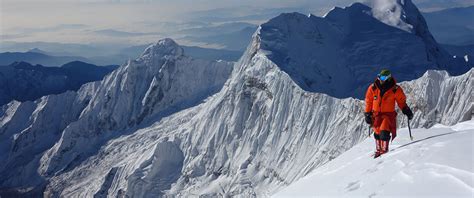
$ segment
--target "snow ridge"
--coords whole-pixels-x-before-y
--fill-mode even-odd
[[[453,125],[459,122],[470,120],[474,115],[474,93],[473,89],[474,85],[474,69],[472,69],[460,76],[450,76],[446,71],[427,71],[420,79],[399,83],[403,87],[408,99],[407,103],[410,105],[413,110],[420,112],[421,113],[415,116],[412,122],[414,127],[422,127],[427,128],[439,123],[447,125]],[[401,122],[401,126],[405,127],[407,122],[404,116],[402,120],[398,120]],[[398,113],[401,114],[400,110]]]
[[[147,125],[165,116],[198,103],[214,92],[218,91],[227,78],[231,70],[231,64],[224,62],[216,62],[197,60],[184,56],[182,48],[170,39],[164,39],[146,49],[143,55],[136,60],[129,62],[107,77],[93,99],[82,113],[81,118],[64,131],[61,140],[41,159],[50,166],[41,169],[42,173],[48,175],[67,167],[82,160],[97,148],[87,149],[86,145],[103,144],[100,142],[111,138],[122,133],[106,133],[114,131],[126,130],[141,124]],[[76,153],[75,149],[71,150],[71,147],[79,149],[82,155]],[[70,137],[79,137],[79,141]],[[64,153],[70,152],[70,155]]]

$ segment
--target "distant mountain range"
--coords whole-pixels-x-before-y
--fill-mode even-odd
[[[0,106],[15,100],[20,101],[35,100],[43,96],[62,93],[69,90],[77,90],[84,84],[88,82],[101,80],[106,75],[118,67],[119,66],[98,66],[78,61],[70,62],[59,67],[45,67],[41,65],[35,65],[25,62],[16,62],[7,66],[0,66]]]
[[[80,56],[60,56],[53,53],[42,50],[38,48],[34,48],[26,52],[6,52],[0,53],[0,65],[9,65],[15,62],[19,62],[24,61],[33,64],[39,64],[47,67],[62,65],[74,61],[79,61],[97,65],[117,65],[125,63],[129,59],[133,59],[141,55],[148,45],[140,45],[124,48],[114,54],[101,56],[84,57]],[[243,46],[248,44],[248,42],[241,42],[242,37],[238,37],[235,39],[230,39],[231,35],[217,38],[214,39],[219,39],[224,43],[227,37],[230,43],[228,44],[242,50],[215,49],[192,46],[183,46],[187,54],[192,57],[211,61],[214,60],[237,61],[243,53]],[[253,28],[252,31],[256,31]],[[249,40],[247,37],[246,41]]]
[[[65,64],[69,62],[75,61],[88,62],[92,62],[86,58],[77,56],[55,56],[49,55],[45,52],[37,48],[34,49],[26,52],[8,52],[0,53],[0,65],[9,65],[15,62],[23,61],[28,62],[32,64],[38,64],[46,66],[56,66]]]

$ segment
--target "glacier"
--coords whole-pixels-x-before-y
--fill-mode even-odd
[[[216,196],[267,197],[337,157],[359,143],[367,139],[367,126],[363,121],[363,101],[355,98],[337,98],[328,94],[308,91],[296,80],[301,73],[288,72],[290,68],[299,69],[303,66],[285,64],[275,60],[275,52],[281,55],[305,53],[308,48],[293,48],[289,51],[278,51],[284,42],[268,42],[271,35],[273,20],[259,28],[242,58],[235,64],[219,61],[207,61],[190,58],[172,39],[163,39],[146,49],[141,56],[126,63],[100,81],[83,85],[79,91],[47,96],[35,101],[25,102],[12,102],[0,108],[0,193],[35,195],[40,194],[47,197],[117,197],[195,196],[212,197]],[[415,114],[411,127],[431,127],[438,123],[449,125],[472,119],[474,107],[472,98],[474,68],[461,75],[451,76],[447,71],[420,70],[420,78],[400,83]],[[276,21],[287,21],[291,31],[286,34],[298,33],[299,24],[293,24],[293,20],[325,20],[294,13],[280,15]],[[398,125],[402,127],[406,126],[406,120],[400,115]],[[372,56],[363,50],[358,50],[361,56]],[[361,4],[353,4],[354,8],[368,8]],[[285,34],[278,33],[276,38],[286,38]],[[363,77],[372,78],[367,73]]]

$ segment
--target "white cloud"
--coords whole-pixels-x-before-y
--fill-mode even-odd
[[[373,0],[371,1],[370,1],[372,9],[372,13],[374,17],[387,24],[391,26],[397,27],[408,32],[411,32],[413,28],[412,25],[409,24],[402,20],[404,17],[405,13],[403,13],[403,9],[402,7],[404,3],[404,0]]]

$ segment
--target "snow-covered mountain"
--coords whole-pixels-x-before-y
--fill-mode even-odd
[[[42,193],[46,196],[81,197],[104,196],[154,197],[163,195],[180,196],[268,196],[343,153],[366,138],[367,127],[363,122],[363,102],[353,98],[339,99],[324,93],[313,93],[301,88],[296,80],[300,73],[290,72],[291,67],[298,71],[305,65],[292,65],[276,61],[275,57],[286,57],[300,52],[299,58],[310,58],[309,45],[284,51],[279,39],[292,37],[295,33],[308,33],[306,38],[312,38],[316,33],[291,29],[310,27],[295,25],[295,21],[313,20],[324,21],[313,16],[308,17],[297,14],[285,14],[278,17],[279,25],[288,27],[289,32],[276,32],[270,26],[275,20],[263,25],[257,32],[242,58],[234,66],[230,75],[231,67],[228,63],[196,60],[183,55],[183,50],[170,39],[165,39],[150,47],[137,59],[123,65],[100,82],[85,85],[78,92],[46,97],[31,103],[11,103],[1,108],[0,115],[0,139],[2,147],[0,162],[0,187],[12,193]],[[430,70],[419,79],[402,83],[415,113],[412,127],[431,126],[438,122],[449,125],[472,118],[472,97],[474,68],[462,75],[453,77],[444,72]],[[368,58],[371,51],[360,50],[359,55]],[[368,8],[359,3],[350,7]],[[378,21],[381,27],[394,28]],[[277,37],[271,43],[272,31]],[[400,34],[413,34],[397,29]],[[327,82],[336,89],[340,87]],[[400,127],[405,123],[400,118]],[[327,28],[316,26],[323,31]],[[316,52],[314,60],[319,60]],[[347,79],[342,75],[338,79]]]
[[[89,125],[80,122],[97,122],[101,113],[90,115],[84,113],[95,103],[90,101],[77,121],[69,125],[55,145],[45,153],[38,154],[31,163],[18,164],[20,160],[10,157],[2,172],[2,178],[8,178],[1,186],[24,186],[39,185],[38,191],[43,191],[44,178],[50,182],[46,188],[46,195],[78,196],[111,195],[149,196],[166,194],[173,195],[222,195],[267,196],[305,175],[315,168],[336,157],[366,137],[366,129],[362,121],[362,102],[355,99],[336,99],[324,94],[306,92],[298,87],[289,76],[267,58],[263,50],[258,48],[258,34],[253,43],[221,91],[202,104],[179,112],[147,126],[113,131],[103,134],[106,130],[80,129]],[[415,111],[414,127],[438,122],[452,124],[469,118],[472,113],[473,70],[461,76],[449,77],[446,72],[428,72],[420,79],[402,84],[406,90]],[[84,86],[76,100],[95,100],[88,97],[86,93],[93,93],[92,98],[100,94],[101,82]],[[9,156],[20,155],[27,151],[37,150],[26,143],[36,139],[15,138],[15,151]],[[19,122],[10,120],[29,114],[6,109],[1,123],[13,124]],[[45,133],[39,134],[33,128],[22,132],[23,137],[38,135],[47,137]],[[35,120],[43,124],[38,114],[47,110],[39,104]],[[458,108],[446,108],[445,102],[450,102]],[[107,134],[114,137],[107,142],[102,141]],[[24,170],[38,170],[41,175],[36,172],[27,172]],[[50,146],[55,141],[48,138]],[[411,101],[420,101],[414,105]]]
[[[41,160],[45,167],[58,167],[46,190],[47,195],[77,196],[108,195],[148,196],[169,195],[187,196],[196,195],[219,196],[231,195],[248,196],[268,196],[279,189],[302,177],[315,168],[333,159],[367,137],[367,129],[362,120],[362,102],[355,99],[337,99],[324,94],[306,92],[298,87],[285,72],[281,71],[278,66],[272,63],[258,47],[257,41],[235,68],[231,78],[220,92],[210,98],[204,103],[172,115],[152,125],[114,139],[104,144],[96,154],[79,164],[65,170],[60,165],[66,165],[69,161],[45,161],[54,157],[58,159],[65,158],[72,153],[83,153],[83,147],[70,146],[63,148],[49,150]],[[412,126],[417,127],[437,122],[451,124],[470,118],[472,111],[473,69],[469,73],[456,77],[448,77],[445,72],[430,71],[420,79],[403,84],[411,101],[419,101],[421,105],[415,104],[415,117]],[[79,137],[67,137],[71,142],[90,141]],[[456,95],[456,100],[451,100],[453,108],[446,109],[446,104]]]
[[[381,68],[389,68],[396,74],[399,81],[411,80],[420,77],[428,69],[446,70],[451,74],[458,75],[467,71],[469,67],[461,60],[455,60],[436,43],[419,11],[411,1],[393,0],[386,0],[382,1],[369,1],[369,6],[359,3],[355,3],[345,8],[335,8],[323,17],[293,13],[283,14],[262,25],[260,30],[261,48],[269,52],[267,56],[283,70],[288,73],[297,84],[305,90],[325,93],[337,97],[362,97],[366,90],[366,85],[373,81],[374,77]]]
[[[0,112],[1,118],[0,134],[1,144],[0,174],[2,188],[32,186],[41,187],[43,180],[36,171],[38,164],[47,164],[40,159],[42,154],[56,144],[54,148],[60,149],[64,152],[73,148],[81,148],[80,154],[68,153],[59,159],[50,158],[52,165],[57,161],[65,161],[77,163],[88,157],[85,153],[92,154],[96,152],[103,143],[110,139],[120,135],[126,134],[125,129],[133,133],[133,127],[141,124],[146,126],[148,120],[152,122],[170,114],[198,103],[209,95],[219,90],[232,71],[231,63],[223,62],[198,60],[185,56],[182,49],[173,40],[165,39],[146,49],[140,58],[130,61],[105,77],[103,81],[84,85],[78,92],[67,92],[63,94],[47,96],[33,102],[13,102],[3,106]],[[43,174],[46,175],[52,167],[48,167]],[[85,138],[81,141],[77,141],[80,137]],[[67,168],[62,166],[56,170]],[[69,148],[64,148],[67,144]],[[123,131],[119,133],[114,131]]]
[[[303,178],[274,195],[273,197],[372,197],[376,196],[387,197],[472,197],[474,182],[473,149],[474,133],[474,119],[450,127],[437,125],[430,129],[417,129],[411,130],[415,137],[415,141],[410,141],[407,128],[400,130],[400,135],[391,146],[391,151],[385,155],[374,160],[371,156],[374,149],[373,139],[368,139],[355,146],[336,159],[315,170]]]

